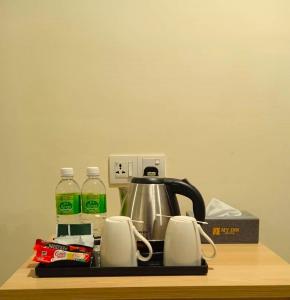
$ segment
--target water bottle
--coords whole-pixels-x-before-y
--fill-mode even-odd
[[[81,203],[80,188],[77,182],[73,179],[74,173],[73,168],[61,168],[60,172],[61,174],[61,179],[56,187],[56,204],[57,224],[81,224]]]
[[[104,184],[100,178],[100,172],[98,167],[87,167],[87,178],[83,184],[81,189],[82,209],[82,223],[91,223],[93,227],[93,232],[95,237],[101,236],[101,234],[107,209],[106,206],[106,189]]]

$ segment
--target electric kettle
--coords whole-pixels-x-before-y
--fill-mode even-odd
[[[128,190],[122,202],[121,209],[121,215],[130,217],[131,218],[136,229],[148,239],[151,240],[164,240],[167,225],[171,216],[180,215],[180,210],[176,196],[178,194],[188,197],[192,202],[194,218],[199,221],[204,221],[205,217],[205,206],[204,201],[199,191],[185,179],[182,180],[171,178],[150,177],[147,176],[143,177],[133,177],[129,185]]]

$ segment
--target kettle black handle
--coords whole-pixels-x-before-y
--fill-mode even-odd
[[[192,201],[194,217],[199,221],[204,221],[205,219],[205,206],[203,198],[199,191],[191,184],[185,179],[182,180],[170,178],[164,178],[164,182],[166,186],[166,188],[169,194],[169,196],[175,196],[175,194],[179,194],[187,197]]]

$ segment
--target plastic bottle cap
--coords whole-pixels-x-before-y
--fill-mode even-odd
[[[99,167],[87,167],[87,175],[90,176],[99,176],[100,174]]]
[[[74,175],[74,171],[73,168],[61,168],[60,172],[61,174],[61,176],[66,177],[72,177]]]

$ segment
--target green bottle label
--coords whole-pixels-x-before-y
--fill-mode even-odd
[[[85,213],[90,214],[105,213],[106,211],[106,195],[104,194],[95,194],[90,193],[86,194],[82,194],[82,212]]]
[[[81,205],[80,194],[74,193],[65,193],[61,194],[57,194],[56,197],[56,206],[57,214],[62,215],[68,215],[77,214],[81,212]]]

